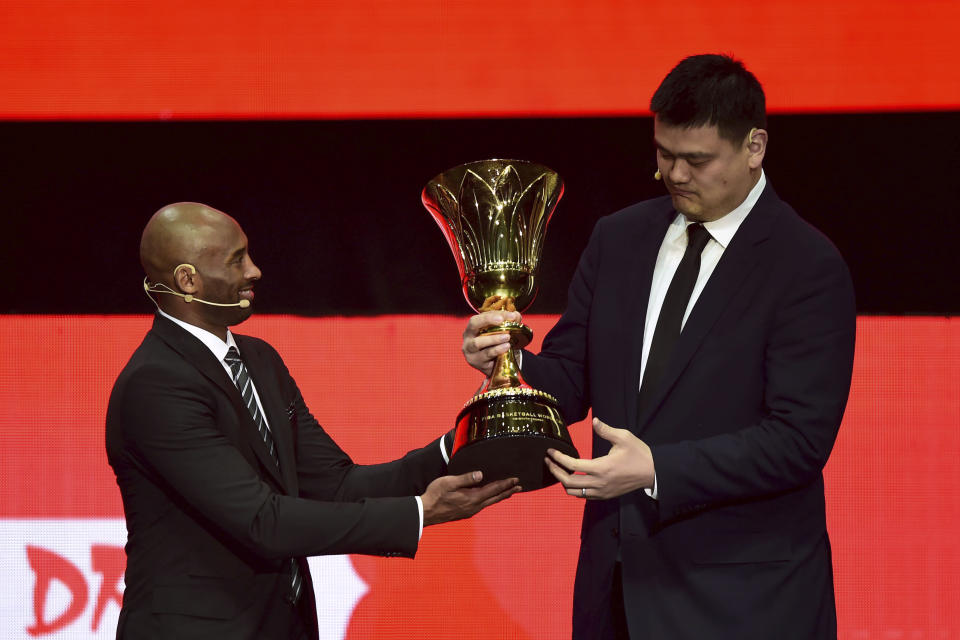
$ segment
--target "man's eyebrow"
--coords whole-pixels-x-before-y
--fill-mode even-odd
[[[692,152],[674,153],[655,140],[654,143],[655,147],[663,153],[676,157],[687,159],[709,159],[715,157],[715,154],[704,152]]]
[[[246,253],[246,247],[241,247],[232,252],[228,257],[228,261],[231,261],[239,257],[240,257]]]

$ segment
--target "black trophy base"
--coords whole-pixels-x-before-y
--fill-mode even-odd
[[[483,472],[483,483],[517,476],[523,492],[533,491],[544,488],[557,482],[556,478],[552,475],[544,462],[547,449],[554,449],[573,457],[579,457],[577,450],[573,445],[562,440],[546,436],[517,434],[481,440],[465,445],[453,455],[448,466],[449,474],[457,475],[477,470]]]

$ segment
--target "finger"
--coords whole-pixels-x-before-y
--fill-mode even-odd
[[[545,458],[545,463],[553,476],[565,487],[570,485],[574,476],[555,463],[549,458]]]
[[[491,347],[486,350],[486,354],[490,359],[494,359],[498,356],[505,353],[511,349],[511,345],[508,339],[506,342]]]
[[[620,440],[621,432],[626,430],[611,427],[594,416],[593,421],[593,428],[596,434],[607,441],[613,442],[617,442]]]
[[[517,311],[512,298],[507,298],[490,304],[486,304],[480,307],[479,313],[470,319],[477,318],[477,323],[481,323],[478,329],[481,329],[487,326],[493,326],[501,324],[505,322],[522,323],[522,315]]]
[[[482,481],[482,471],[473,471],[464,474],[453,476],[447,476],[447,489],[451,491],[475,486]]]
[[[601,484],[596,477],[583,474],[572,474],[562,471],[564,470],[548,459],[547,462],[548,468],[554,476],[564,487],[570,495],[579,495],[583,488],[594,490],[601,488]]]
[[[580,499],[593,500],[605,498],[595,489],[587,487],[583,487],[581,488],[567,488],[566,493],[571,496]]]
[[[507,479],[499,480],[471,490],[473,500],[479,501],[483,501],[503,492],[508,491],[519,484],[518,478],[509,478]]]
[[[522,491],[522,488],[519,484],[488,498],[481,503],[480,508],[483,509],[491,505],[506,499],[517,493]]]
[[[548,449],[547,454],[553,461],[569,472],[578,472],[590,474],[597,472],[597,464],[596,460],[574,458],[554,449]]]
[[[511,349],[510,342],[505,342],[507,343],[500,344],[490,347],[480,352],[483,361],[487,361],[483,364],[491,363],[503,354],[507,352]]]
[[[505,322],[511,322],[519,324],[523,323],[522,322],[522,315],[513,308],[508,308],[503,311],[504,319]]]
[[[476,336],[483,329],[487,327],[499,325],[504,322],[504,312],[500,311],[487,311],[471,317],[464,333],[464,337]]]
[[[509,344],[510,340],[510,334],[506,332],[481,335],[475,338],[471,341],[477,352],[491,347],[498,347],[505,344]]]
[[[462,350],[465,356],[469,358],[477,354],[485,354],[486,357],[494,357],[509,350],[510,346],[509,339],[509,334],[495,334],[473,338],[468,337],[463,340]]]

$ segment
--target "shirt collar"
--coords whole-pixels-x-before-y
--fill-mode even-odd
[[[236,348],[239,354],[239,349],[229,328],[227,330],[226,342],[222,341],[219,337],[206,330],[178,319],[158,309],[158,311],[162,316],[178,325],[202,342],[213,354],[218,360],[222,362],[230,347]]]
[[[743,202],[729,213],[716,220],[704,223],[704,227],[709,231],[712,239],[725,249],[732,239],[740,226],[759,199],[766,185],[765,173],[761,169],[761,174],[759,179]],[[668,232],[668,238],[671,242],[679,240],[685,233],[686,227],[690,222],[681,213],[673,222]]]

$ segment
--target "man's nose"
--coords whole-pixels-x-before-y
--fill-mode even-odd
[[[688,181],[690,176],[689,167],[687,163],[682,159],[676,159],[673,163],[669,171],[668,176],[671,182],[676,183],[684,183]]]
[[[251,280],[258,280],[261,278],[262,274],[260,270],[251,259],[248,258],[248,263],[247,268],[245,274],[246,279]]]

